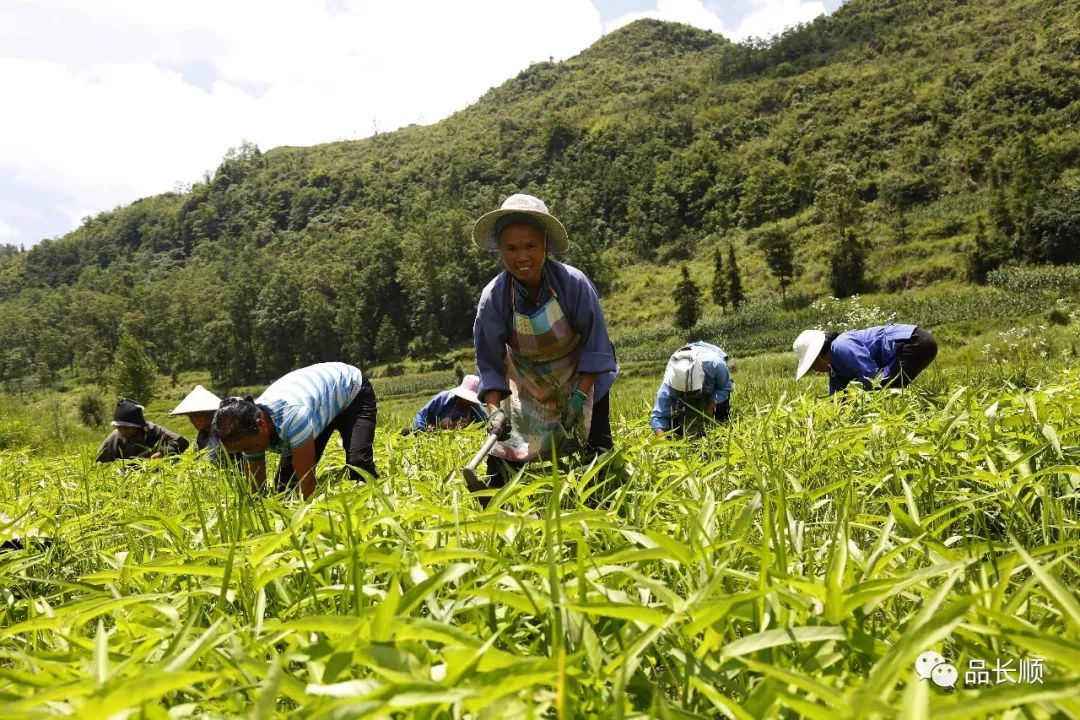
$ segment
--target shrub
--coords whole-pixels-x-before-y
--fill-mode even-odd
[[[80,421],[88,427],[95,428],[103,426],[108,416],[108,409],[107,404],[101,396],[94,393],[87,392],[82,394],[79,398],[78,403],[78,410]]]
[[[1055,325],[1068,325],[1071,321],[1069,315],[1059,308],[1054,308],[1049,312],[1048,319],[1049,323]]]

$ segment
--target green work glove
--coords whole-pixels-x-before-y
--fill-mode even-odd
[[[487,432],[493,435],[501,442],[509,439],[511,431],[511,425],[510,418],[502,408],[498,408],[491,412],[487,419],[485,427]]]
[[[574,428],[583,416],[585,404],[587,401],[587,394],[579,390],[575,390],[571,395],[566,409],[564,415],[562,426],[568,433]]]

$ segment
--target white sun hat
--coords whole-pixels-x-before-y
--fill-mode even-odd
[[[826,339],[825,332],[820,330],[804,330],[795,340],[792,347],[798,358],[798,365],[796,375],[797,380],[805,375],[822,350]]]
[[[679,349],[671,356],[666,367],[663,382],[679,392],[698,392],[704,385],[704,366],[692,347],[688,346]]]
[[[476,375],[465,375],[462,380],[460,385],[454,388],[449,391],[456,396],[474,404],[480,404],[480,400],[477,394],[479,388],[480,378]]]
[[[494,251],[498,250],[496,228],[499,220],[507,216],[517,214],[526,215],[536,220],[545,230],[549,251],[555,253],[564,253],[569,246],[567,231],[560,221],[551,214],[543,201],[531,195],[519,194],[512,195],[505,200],[500,209],[486,213],[477,220],[473,228],[472,236],[474,244],[482,249]]]
[[[207,390],[202,385],[198,385],[168,414],[171,416],[203,412],[214,412],[218,409],[221,401],[219,397]]]

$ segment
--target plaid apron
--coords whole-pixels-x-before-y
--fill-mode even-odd
[[[552,298],[531,316],[516,311],[515,288],[511,284],[513,327],[506,355],[507,380],[511,393],[501,404],[510,417],[512,429],[510,439],[495,445],[490,454],[495,457],[517,462],[550,458],[553,446],[560,456],[580,449],[589,434],[593,401],[593,390],[589,391],[583,414],[572,428],[564,429],[560,423],[563,414],[569,406],[569,397],[577,388],[579,377],[577,370],[581,340],[563,313],[554,288],[550,287]]]

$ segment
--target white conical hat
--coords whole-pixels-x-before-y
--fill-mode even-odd
[[[809,370],[824,346],[826,338],[825,332],[820,330],[805,330],[797,337],[793,344],[793,349],[798,359],[798,365],[796,373],[796,379],[803,377]]]
[[[217,410],[221,402],[220,398],[200,385],[197,385],[181,402],[176,408],[169,413],[170,416],[187,414],[201,412],[213,412]]]

